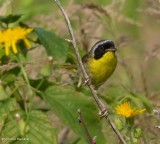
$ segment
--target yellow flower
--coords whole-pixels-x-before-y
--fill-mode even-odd
[[[15,53],[19,52],[18,51],[16,45],[20,40],[23,40],[26,46],[26,47],[31,48],[31,45],[27,38],[27,35],[34,29],[28,28],[17,27],[13,28],[9,28],[5,30],[0,30],[0,45],[5,45],[5,53],[8,57],[9,53],[11,47],[13,49],[11,50]]]
[[[127,118],[132,117],[139,114],[143,113],[145,110],[146,109],[138,110],[135,108],[131,108],[130,103],[129,102],[125,102],[115,107],[116,112],[117,114],[125,116]]]

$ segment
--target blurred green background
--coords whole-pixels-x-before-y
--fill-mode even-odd
[[[151,112],[151,109],[160,109],[160,64],[159,66],[160,58],[160,30],[159,26],[160,22],[160,2],[157,0],[152,1],[152,0],[141,1],[137,0],[93,0],[89,2],[85,0],[69,0],[64,1],[60,0],[69,17],[74,30],[74,32],[80,51],[81,56],[88,52],[92,45],[97,41],[101,39],[110,39],[114,41],[118,49],[117,53],[118,61],[118,65],[112,77],[101,87],[99,91],[102,99],[107,102],[110,106],[112,108],[123,99],[131,99],[140,107],[144,107],[148,110],[144,116],[139,117],[136,124],[143,130],[144,135],[140,143],[151,144],[156,144],[160,143],[159,130],[154,127],[159,124],[160,120]],[[23,14],[22,21],[26,23],[31,27],[36,28],[42,28],[55,33],[59,37],[63,39],[69,38],[69,35],[67,27],[63,17],[53,0],[7,0],[0,0],[0,15],[13,14]],[[76,74],[70,70],[62,69],[55,69],[50,79],[64,86],[69,85],[76,86],[77,80],[77,74]],[[51,112],[51,121],[58,132],[57,133],[58,140],[66,129],[66,125],[59,119],[63,119],[63,115],[57,117],[58,110],[56,111],[52,110],[57,114],[55,115]],[[40,61],[48,57],[44,53],[44,48],[41,47],[31,50],[32,60]],[[70,63],[73,64],[77,63],[71,46],[69,46],[66,57],[62,62],[58,62],[58,64]],[[76,138],[74,131],[78,129],[70,124],[67,124],[74,130],[70,130],[67,134],[67,143],[73,143]],[[108,134],[104,133],[110,131],[107,125],[103,126],[104,136],[107,135],[104,139],[107,139],[107,143],[111,142],[116,143],[112,136],[114,135],[112,131]],[[36,79],[39,72],[36,67],[29,66],[33,68],[28,70],[28,74],[32,79]],[[53,91],[58,95],[61,90],[61,86],[56,88],[50,89],[46,92],[48,96],[52,96]],[[82,88],[83,89],[78,89],[77,96],[81,97],[81,91],[83,96],[89,92]],[[47,96],[48,105],[52,105],[55,103],[50,101]],[[74,112],[78,108],[78,102],[74,102],[77,104],[73,110]],[[73,95],[71,94],[71,101],[74,100]],[[94,132],[94,126],[89,129]],[[66,90],[66,93],[70,93],[70,90]],[[85,106],[89,106],[87,101]],[[102,121],[103,125],[107,123]],[[95,114],[96,116],[96,112],[91,111]],[[98,121],[92,121],[96,123]],[[81,140],[79,143],[83,143]]]

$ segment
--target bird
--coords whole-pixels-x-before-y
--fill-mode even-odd
[[[113,73],[114,72],[117,65],[117,57],[115,53],[117,49],[115,46],[114,42],[111,40],[100,40],[94,44],[89,52],[85,54],[82,58],[82,61],[85,69],[89,77],[89,80],[96,90],[107,81],[107,80]]]

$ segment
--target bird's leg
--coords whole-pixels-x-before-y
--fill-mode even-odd
[[[81,77],[80,76],[77,86],[78,88],[82,86],[83,84],[86,85],[91,85],[91,81],[90,77],[88,77],[84,79]]]
[[[80,76],[77,86],[79,88],[82,86],[83,82],[82,76],[81,78]]]

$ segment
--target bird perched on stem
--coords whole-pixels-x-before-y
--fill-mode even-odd
[[[117,58],[115,54],[116,49],[117,50],[113,41],[109,40],[101,40],[99,41],[93,45],[92,49],[86,54],[83,56],[82,61],[86,70],[86,71],[88,74],[89,75],[91,84],[94,85],[95,89],[98,89],[99,85],[100,86],[111,76],[115,69],[117,64]]]

